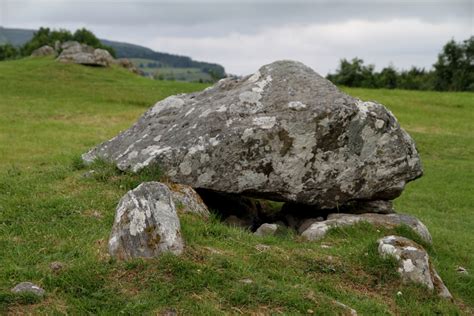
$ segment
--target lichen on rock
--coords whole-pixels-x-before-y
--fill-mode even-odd
[[[392,113],[379,103],[362,101],[343,93],[335,86],[302,63],[291,61],[278,61],[262,67],[254,74],[241,79],[227,78],[200,92],[173,96],[159,102],[143,115],[131,128],[84,154],[83,159],[87,162],[100,158],[112,161],[122,170],[138,171],[156,163],[161,166],[171,181],[188,185],[194,188],[289,202],[313,205],[320,209],[334,209],[355,201],[390,200],[400,195],[406,183],[422,175],[421,163],[413,140],[400,126]]]

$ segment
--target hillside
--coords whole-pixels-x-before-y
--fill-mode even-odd
[[[214,80],[225,76],[225,69],[220,65],[213,63],[194,61],[190,57],[158,52],[142,46],[132,44],[101,39],[102,43],[112,47],[116,52],[117,58],[144,59],[151,60],[158,63],[162,68],[178,68],[177,72],[183,73],[183,68],[185,74],[187,69],[197,69],[199,74],[196,80],[196,76],[182,76],[178,78],[180,81],[197,81],[200,79]],[[5,28],[0,26],[0,44],[10,43],[16,46],[22,45],[33,37],[34,30],[18,29]],[[140,67],[140,63],[136,63],[136,66],[143,69],[147,75],[154,76],[155,72],[146,71],[145,67]]]
[[[350,95],[377,100],[388,106],[416,141],[424,164],[425,176],[411,184],[396,202],[396,208],[405,213],[416,215],[427,225],[433,236],[433,247],[428,249],[436,268],[455,298],[454,303],[429,294],[419,286],[402,284],[391,262],[377,257],[375,240],[390,232],[363,224],[350,228],[333,230],[322,242],[305,242],[290,232],[281,236],[259,237],[241,229],[228,227],[215,218],[205,221],[189,214],[180,216],[186,247],[183,257],[167,255],[158,259],[117,262],[107,255],[107,243],[117,203],[123,194],[142,180],[142,176],[122,173],[105,166],[92,177],[84,177],[87,170],[79,161],[80,154],[129,126],[155,102],[173,94],[204,89],[207,85],[147,80],[118,68],[94,68],[59,63],[47,58],[28,58],[23,60],[0,62],[0,200],[0,314],[159,314],[174,310],[181,314],[318,314],[333,315],[347,312],[333,301],[339,301],[357,310],[360,315],[433,315],[474,314],[474,255],[472,251],[474,220],[472,216],[474,137],[472,128],[474,100],[472,93],[448,93],[358,89],[345,89]],[[10,287],[26,279],[41,285],[48,293],[44,300],[10,294]],[[49,265],[57,260],[65,266],[60,272],[52,272]],[[456,273],[457,266],[465,267],[470,275]],[[410,231],[399,229],[396,233],[410,236]]]

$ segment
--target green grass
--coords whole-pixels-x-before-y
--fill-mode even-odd
[[[0,64],[0,313],[71,314],[154,314],[172,309],[184,314],[241,314],[262,313],[307,314],[310,310],[316,314],[329,315],[345,313],[333,300],[339,301],[357,310],[361,315],[386,314],[422,315],[441,314],[472,314],[474,310],[474,256],[471,249],[474,244],[473,192],[473,129],[473,94],[349,89],[349,93],[365,99],[375,99],[387,105],[416,139],[424,164],[425,176],[410,185],[395,205],[400,211],[418,216],[427,224],[434,238],[434,245],[428,248],[437,269],[455,298],[454,302],[443,300],[414,285],[403,285],[394,270],[394,262],[378,257],[375,241],[389,232],[411,237],[413,233],[405,228],[388,231],[365,224],[333,231],[321,242],[304,242],[293,233],[274,237],[256,237],[246,231],[225,226],[214,218],[206,221],[191,215],[181,216],[186,251],[182,257],[167,255],[158,259],[118,262],[108,256],[106,247],[117,202],[126,191],[142,181],[159,177],[159,169],[137,175],[122,173],[102,162],[92,167],[98,172],[89,177],[82,176],[87,170],[78,159],[80,154],[131,125],[149,106],[168,95],[202,89],[204,85],[148,80],[119,69],[104,69],[60,64],[48,59],[28,59]],[[32,281],[45,288],[48,294],[44,300],[10,294],[9,288],[22,281]],[[48,267],[52,261],[64,262],[64,269],[57,274]],[[467,276],[456,273],[457,265],[466,267],[471,274]],[[271,246],[269,250],[261,251],[259,244]],[[322,249],[321,243],[332,247]]]

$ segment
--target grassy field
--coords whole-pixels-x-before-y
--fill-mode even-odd
[[[104,169],[94,178],[84,178],[85,169],[78,163],[78,156],[94,145],[111,137],[134,122],[148,107],[168,95],[202,89],[205,85],[150,80],[136,76],[121,69],[104,69],[60,64],[48,59],[28,59],[0,63],[0,314],[158,314],[173,310],[183,314],[340,314],[349,313],[334,302],[339,301],[357,310],[360,315],[436,315],[474,314],[474,239],[473,190],[474,168],[474,94],[352,89],[346,89],[350,94],[386,104],[415,139],[422,157],[425,171],[424,177],[411,184],[395,204],[400,212],[416,215],[426,223],[435,239],[429,250],[436,268],[455,298],[453,302],[443,300],[414,285],[403,285],[396,274],[393,261],[378,259],[375,239],[392,232],[362,224],[353,228],[335,230],[321,242],[307,243],[290,233],[276,237],[256,237],[242,230],[225,226],[215,219],[205,221],[191,215],[181,216],[186,252],[181,258],[167,255],[158,259],[117,262],[107,255],[107,243],[117,202],[124,193],[139,183],[139,176]],[[10,294],[10,288],[22,281],[31,281],[40,285],[48,292],[44,300]],[[65,267],[59,272],[52,272],[49,265],[55,261],[61,261]],[[469,276],[456,273],[457,266],[468,268]],[[410,237],[412,233],[404,228],[394,232]]]

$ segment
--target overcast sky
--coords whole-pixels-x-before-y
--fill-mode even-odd
[[[41,26],[74,30],[80,27],[86,27],[102,38],[143,45],[158,51],[187,55],[197,60],[221,63],[230,74],[250,74],[262,65],[280,59],[292,59],[304,62],[323,75],[337,68],[339,59],[358,56],[368,63],[375,64],[378,69],[391,63],[398,68],[406,69],[413,65],[430,68],[442,47],[451,37],[458,41],[463,40],[474,34],[474,0],[439,0],[435,1],[411,0],[390,1],[386,0],[300,1],[270,1],[258,0],[237,1],[225,0],[215,1],[193,0],[156,1],[146,0],[93,0],[0,0],[0,26],[36,29]]]

